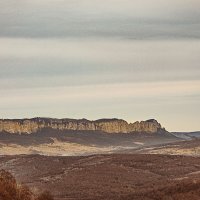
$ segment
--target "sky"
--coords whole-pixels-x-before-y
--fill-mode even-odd
[[[61,118],[85,118],[93,120],[101,118],[121,118],[131,122],[156,118],[168,131],[200,131],[200,125],[200,11],[200,0],[194,0],[80,0],[7,0],[0,2],[0,118],[52,117]]]

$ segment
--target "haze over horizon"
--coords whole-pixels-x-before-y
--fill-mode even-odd
[[[196,0],[173,0],[168,1],[160,0],[139,1],[123,0],[109,0],[105,1],[95,0],[34,0],[9,0],[0,2],[0,118],[20,118],[41,117],[66,118],[85,118],[93,120],[101,118],[121,118],[131,122],[156,118],[168,131],[199,131],[200,112],[200,11],[200,2]]]

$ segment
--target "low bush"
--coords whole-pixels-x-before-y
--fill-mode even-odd
[[[53,200],[53,199],[52,195],[48,192],[46,191],[37,196],[35,196],[27,186],[18,185],[15,179],[12,175],[12,174],[4,170],[0,170],[0,200]]]

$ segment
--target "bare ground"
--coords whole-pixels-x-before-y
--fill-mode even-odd
[[[153,146],[150,148],[144,148],[139,150],[138,153],[142,153],[159,154],[177,155],[194,156],[200,156],[200,139],[195,139],[188,141],[184,141],[172,143],[159,145]]]

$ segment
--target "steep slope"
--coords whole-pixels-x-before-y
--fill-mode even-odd
[[[129,123],[124,120],[118,119],[102,119],[94,121],[90,121],[86,119],[77,120],[75,119],[62,119],[42,118],[34,118],[30,119],[4,119],[0,120],[0,132],[5,132],[15,134],[31,134],[43,130],[41,129],[50,128],[54,130],[59,130],[64,131],[62,130],[81,131],[98,131],[108,133],[131,133],[135,132],[150,133],[167,132],[165,130],[156,120],[152,119],[145,121]]]

